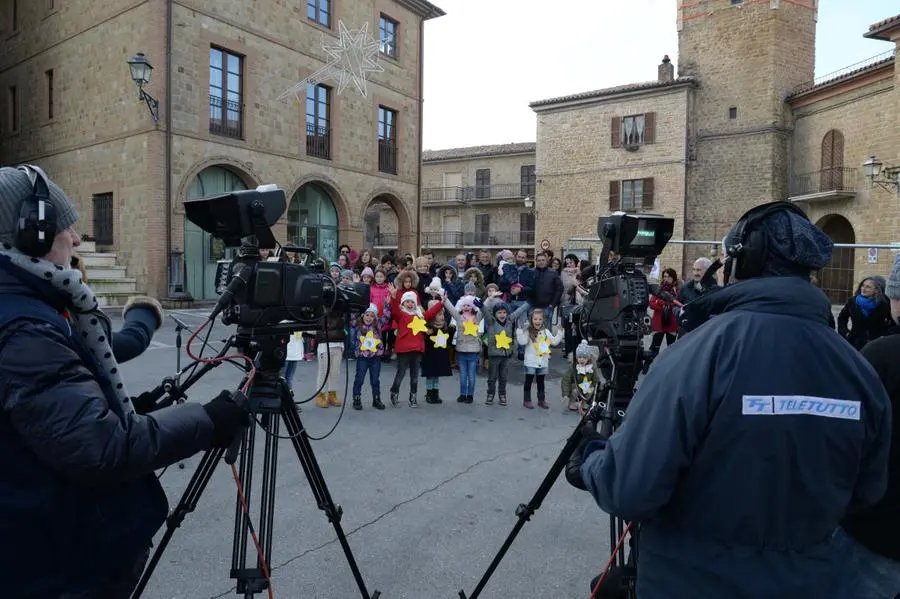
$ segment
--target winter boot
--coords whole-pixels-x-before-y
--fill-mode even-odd
[[[432,403],[437,404],[441,404],[444,402],[443,401],[440,397],[440,393],[439,389],[434,389],[433,392],[433,399]]]
[[[385,409],[385,405],[383,404],[379,395],[375,395],[373,398],[372,407],[378,410],[383,410]]]
[[[316,397],[316,403],[317,407],[324,408],[328,408],[328,402],[324,393],[318,393]]]
[[[438,403],[437,399],[437,390],[433,389],[427,389],[426,392],[425,401],[430,404],[434,404]]]
[[[461,394],[457,397],[457,402],[460,403],[465,403],[465,396]]]
[[[523,404],[524,407],[528,409],[533,409],[533,404],[532,404],[530,391],[526,391],[524,395]]]
[[[411,392],[408,399],[409,406],[412,408],[417,408],[418,406],[417,397],[416,399],[416,394]]]
[[[545,397],[543,393],[539,393],[538,396],[538,406],[542,409],[546,410],[550,408],[546,402]]]
[[[508,405],[508,403],[507,396],[504,394],[500,394],[499,397],[499,405],[504,407]]]
[[[494,403],[494,394],[492,393],[488,393],[485,403],[485,405],[493,405]]]
[[[363,407],[361,401],[361,396],[356,394],[353,398],[353,409],[358,411],[363,409]]]
[[[342,401],[337,397],[337,393],[334,391],[329,391],[327,399],[328,404],[335,407],[339,407],[342,405]]]
[[[465,395],[464,403],[468,404],[472,404],[474,401],[474,397],[471,395],[467,395],[466,397]]]
[[[390,400],[392,404],[393,407],[400,407],[399,398],[399,392],[390,391]]]

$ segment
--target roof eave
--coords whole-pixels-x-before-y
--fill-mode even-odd
[[[502,152],[494,153],[476,154],[461,156],[447,157],[429,158],[423,157],[421,162],[426,163],[455,162],[478,159],[500,157],[534,155],[536,152],[536,148],[531,150],[527,150],[511,152]]]
[[[540,112],[555,109],[586,104],[617,100],[663,92],[667,92],[688,87],[698,88],[697,80],[683,78],[663,85],[604,93],[604,90],[599,90],[595,93],[589,92],[581,96],[577,94],[533,102],[528,105],[535,112]]]
[[[428,20],[446,15],[446,12],[437,6],[425,0],[396,0],[396,2],[420,16],[424,20]]]
[[[898,16],[888,19],[881,24],[877,24],[870,28],[863,36],[865,38],[891,42],[895,40],[900,32],[900,14]],[[892,38],[891,34],[894,34]]]
[[[882,71],[893,70],[896,64],[896,58],[889,58],[852,73],[837,77],[832,80],[823,82],[809,88],[786,97],[784,101],[791,103],[808,96],[819,93],[830,88],[851,83],[859,79],[870,78]]]

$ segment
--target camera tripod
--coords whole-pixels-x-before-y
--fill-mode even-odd
[[[246,407],[251,417],[251,424],[229,449],[210,449],[204,454],[183,495],[166,520],[166,529],[130,598],[139,599],[172,537],[187,515],[194,511],[218,464],[223,457],[228,464],[234,464],[239,455],[238,476],[241,489],[236,505],[230,577],[236,580],[237,593],[248,599],[267,590],[270,586],[269,573],[263,567],[271,562],[278,449],[279,431],[282,421],[306,476],[318,507],[323,511],[334,529],[363,599],[379,599],[380,591],[369,594],[340,522],[344,511],[332,499],[313,451],[290,389],[280,374],[281,360],[275,359],[274,350],[267,349],[258,353],[258,369],[246,399]],[[257,557],[255,564],[248,564],[247,547],[252,528],[249,512],[257,431],[254,421],[263,429],[265,437],[259,513]],[[160,385],[169,396],[158,405],[171,405],[172,398],[183,397],[184,392],[207,372],[220,364],[214,359],[207,362],[181,386],[170,378]],[[223,358],[231,347],[251,346],[249,339],[238,344],[232,336],[216,357]]]
[[[590,409],[583,416],[531,499],[527,503],[518,505],[515,513],[518,520],[477,584],[471,595],[467,595],[461,590],[458,595],[460,599],[477,599],[522,529],[540,507],[561,473],[584,438],[583,431],[584,425],[601,423],[602,430],[608,423],[610,434],[613,425],[619,423],[624,416],[624,410],[617,410],[615,405],[616,393],[616,382],[618,367],[608,348],[604,344],[602,353],[611,363],[611,375],[602,389],[595,389]],[[611,551],[614,551],[627,526],[625,522],[610,515]],[[616,565],[622,574],[627,575],[627,567],[624,552],[616,552]],[[636,544],[632,544],[632,552],[627,561],[631,562],[636,556]],[[622,576],[622,585],[633,584]],[[597,400],[605,392],[606,402]],[[594,597],[610,597],[619,595],[604,594]],[[632,599],[635,595],[623,595],[628,599]],[[592,585],[592,589],[600,578],[599,576]]]

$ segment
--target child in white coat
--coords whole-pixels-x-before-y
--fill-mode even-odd
[[[544,311],[539,308],[531,310],[527,328],[519,328],[516,333],[518,343],[525,347],[524,362],[526,376],[524,386],[523,406],[528,409],[533,409],[531,398],[531,389],[533,381],[537,380],[537,388],[538,406],[543,409],[550,408],[546,402],[545,379],[548,369],[552,346],[557,346],[563,339],[565,331],[555,327],[554,333],[544,327]]]

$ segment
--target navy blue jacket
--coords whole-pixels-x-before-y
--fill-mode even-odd
[[[6,594],[21,599],[58,597],[66,593],[87,593],[129,570],[166,518],[167,498],[152,471],[187,457],[209,446],[213,425],[200,404],[194,403],[164,409],[147,416],[123,413],[109,383],[78,336],[59,313],[64,304],[50,285],[0,260],[0,455],[3,461],[0,470],[0,572]]]
[[[891,429],[889,399],[873,368],[829,326],[831,306],[823,293],[801,278],[749,279],[697,300],[708,303],[712,318],[659,356],[635,394],[624,421],[604,449],[588,454],[580,472],[601,509],[630,521],[641,521],[637,596],[644,599],[828,599],[841,572],[841,555],[835,555],[830,540],[848,509],[875,504],[885,494]]]

